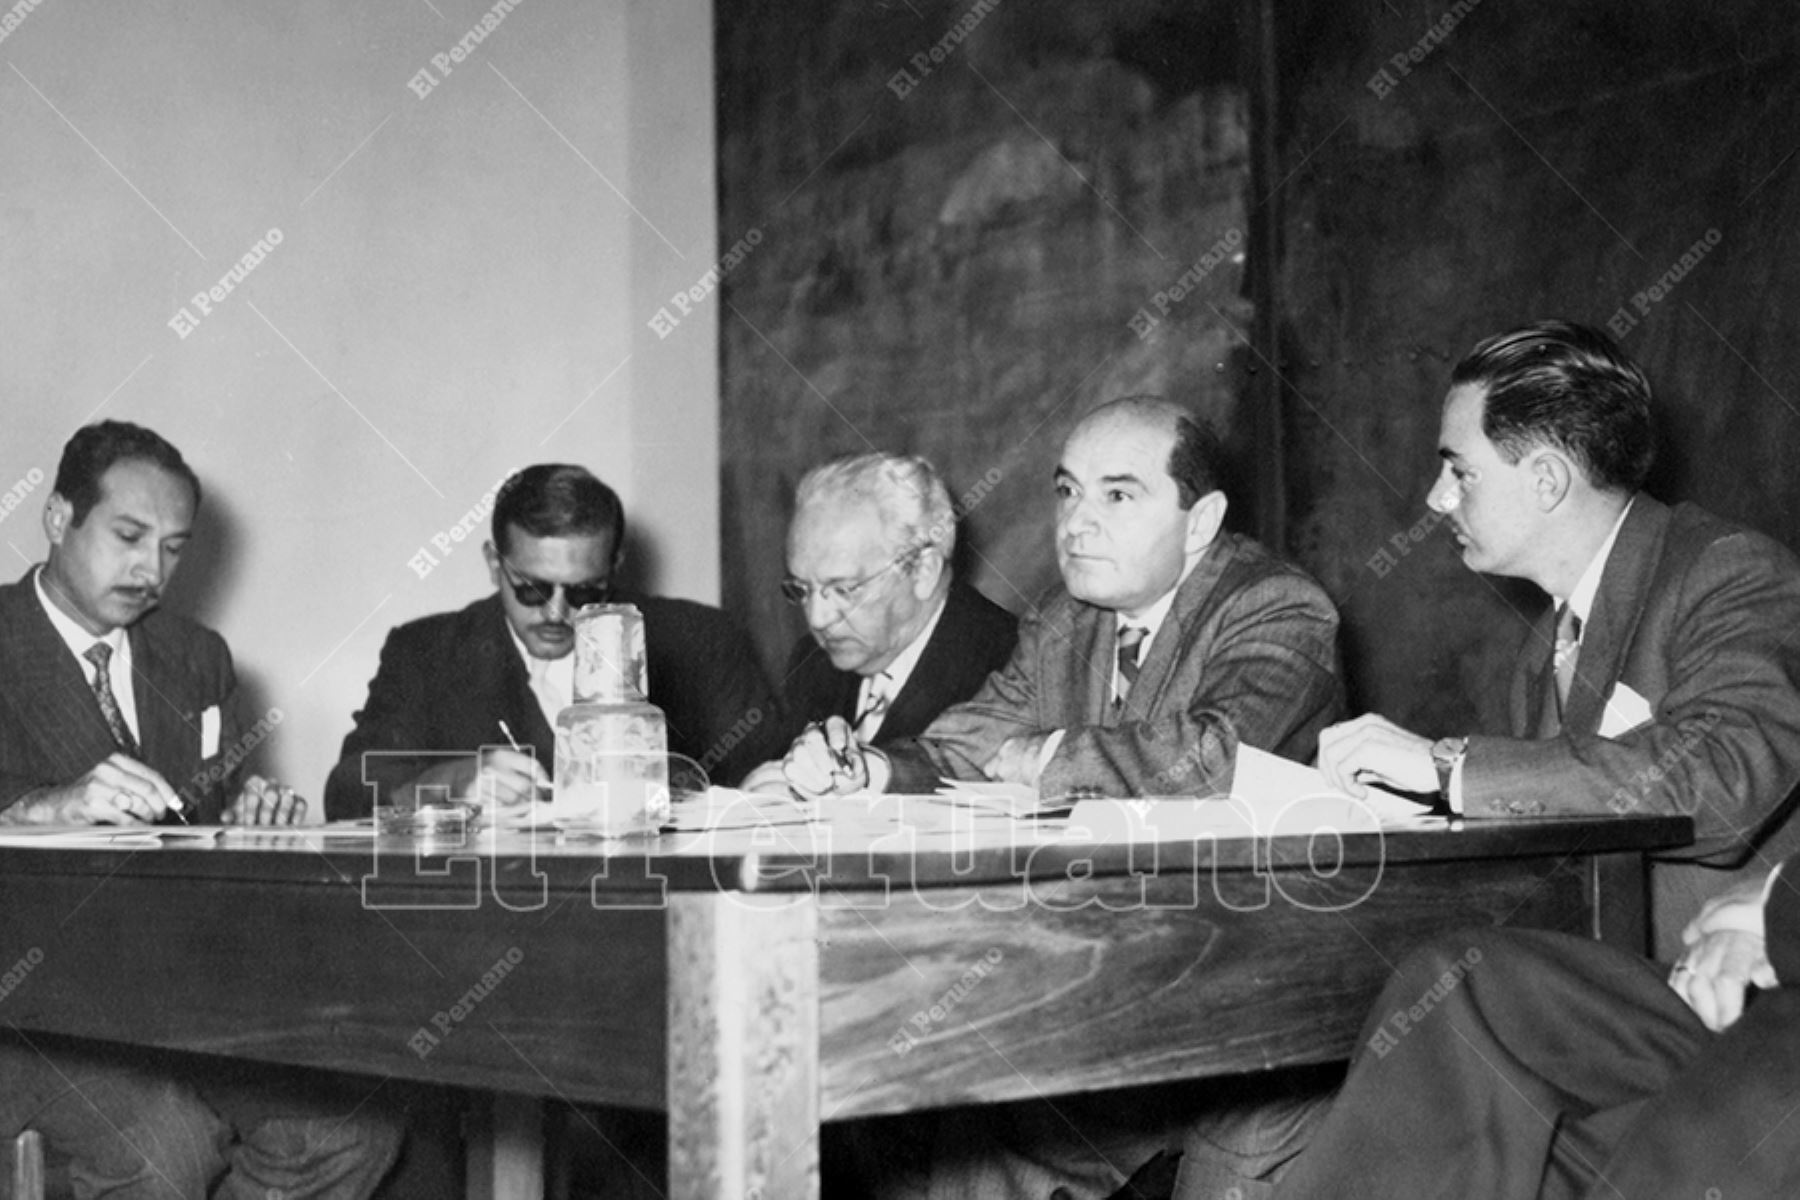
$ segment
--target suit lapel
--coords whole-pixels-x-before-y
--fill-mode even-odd
[[[15,710],[22,727],[50,767],[50,777],[61,782],[81,774],[113,752],[115,744],[84,673],[43,611],[35,592],[34,569],[6,592],[6,617],[0,626],[11,677],[7,689],[25,700]]]
[[[943,699],[952,681],[960,677],[958,657],[968,651],[962,645],[959,584],[953,582],[938,623],[905,684],[891,702],[878,734],[880,740],[916,736],[945,705]],[[848,703],[854,708],[856,691],[849,692]],[[853,713],[845,719],[855,719]]]
[[[1523,713],[1519,715],[1515,732],[1522,737],[1535,739],[1547,736],[1552,723],[1559,721],[1554,711],[1554,695],[1551,677],[1554,651],[1556,614],[1553,605],[1530,624],[1525,645],[1521,651],[1527,664],[1524,675]]]
[[[1668,521],[1668,508],[1640,494],[1626,518],[1603,569],[1602,579],[1581,638],[1581,649],[1564,717],[1564,728],[1576,734],[1590,735],[1598,732],[1608,696],[1617,680],[1646,603],[1649,582],[1660,552]]]
[[[482,673],[493,691],[488,701],[470,706],[470,712],[501,714],[521,745],[531,748],[547,773],[553,770],[555,741],[554,732],[531,688],[529,674],[506,626],[506,618],[497,596],[492,599],[492,608],[481,653],[497,666],[497,670]],[[494,729],[481,731],[479,745],[504,744],[504,735],[496,723]]]
[[[1042,722],[1045,728],[1070,727],[1086,724],[1109,726],[1118,721],[1111,702],[1111,685],[1116,643],[1116,621],[1113,612],[1081,603],[1074,609],[1067,635],[1067,651],[1059,654],[1053,646],[1047,656],[1050,664],[1061,663],[1070,671],[1068,677],[1059,681],[1046,672],[1039,700],[1040,711],[1046,711],[1045,697],[1062,697],[1048,711],[1059,712],[1058,719]]]
[[[138,737],[145,763],[165,776],[171,786],[181,791],[200,764],[200,714],[189,710],[190,698],[181,684],[181,663],[168,660],[157,640],[146,633],[142,621],[126,632],[131,644],[133,665],[133,690],[138,726]]]
[[[1235,544],[1227,534],[1221,534],[1207,550],[1186,579],[1181,582],[1168,615],[1152,640],[1137,680],[1130,689],[1120,720],[1145,720],[1157,711],[1172,681],[1189,639],[1188,631],[1236,557]],[[1112,644],[1116,655],[1116,636]]]

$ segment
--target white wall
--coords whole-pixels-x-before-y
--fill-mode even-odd
[[[472,0],[327,1],[292,6],[234,0],[44,0],[0,42],[0,322],[0,493],[39,470],[45,481],[24,505],[0,518],[0,547],[11,579],[44,553],[39,516],[63,442],[80,423],[105,416],[147,423],[181,447],[208,489],[198,539],[168,602],[224,632],[261,707],[284,710],[266,765],[316,798],[391,625],[462,604],[489,590],[479,550],[487,520],[422,576],[412,561],[476,507],[507,469],[535,461],[581,461],[621,491],[658,590],[716,602],[719,585],[716,296],[660,339],[647,324],[672,293],[698,282],[716,258],[711,7],[708,0],[521,0],[448,75],[432,66],[491,10]],[[283,241],[184,338],[167,323],[274,228]],[[408,84],[423,67],[438,79],[423,97]]]

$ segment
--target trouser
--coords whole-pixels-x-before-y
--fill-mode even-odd
[[[1789,1116],[1800,1106],[1800,993],[1784,989],[1756,997],[1749,1012],[1721,1037],[1708,1031],[1666,983],[1664,967],[1591,941],[1543,932],[1486,930],[1441,939],[1405,959],[1370,1015],[1346,1084],[1276,1194],[1279,1200],[1383,1200],[1395,1196],[1465,1200],[1722,1198],[1800,1195],[1800,1144]]]
[[[956,1110],[852,1125],[860,1174],[875,1200],[1106,1200],[1158,1153],[1182,1155],[1172,1192],[1176,1200],[1258,1200],[1303,1147],[1335,1073],[1307,1072],[1215,1080]]]
[[[29,1127],[43,1136],[47,1159],[65,1169],[70,1190],[77,1200],[207,1200],[359,1200],[370,1195],[397,1156],[404,1128],[383,1104],[365,1102],[381,1081],[353,1082],[313,1073],[186,1058],[20,1035],[0,1038],[0,1136],[11,1137]]]

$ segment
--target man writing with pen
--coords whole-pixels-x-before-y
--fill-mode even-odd
[[[241,747],[242,724],[231,654],[220,635],[158,607],[189,538],[202,489],[176,448],[149,429],[109,420],[81,429],[66,445],[42,522],[50,546],[46,561],[0,594],[0,823],[121,823],[167,821],[285,824],[301,819],[307,803],[290,789],[252,776],[242,781],[224,753]]]
[[[457,611],[424,617],[390,632],[377,672],[325,788],[326,813],[331,819],[367,816],[379,790],[384,798],[422,787],[450,797],[479,796],[503,807],[526,803],[550,785],[556,716],[573,698],[575,636],[571,618],[584,606],[616,600],[635,604],[644,615],[649,700],[665,712],[670,754],[699,764],[715,783],[735,784],[749,767],[771,755],[771,735],[779,737],[778,709],[747,638],[718,609],[681,600],[625,592],[616,585],[625,535],[624,507],[611,488],[579,465],[538,464],[513,473],[495,495],[491,539],[483,548],[495,592]]]
[[[793,646],[782,678],[787,724],[781,745],[811,725],[839,716],[861,744],[876,744],[919,735],[946,707],[970,698],[992,672],[1006,663],[1016,642],[1017,620],[953,571],[957,518],[947,488],[930,463],[917,456],[872,452],[833,459],[809,470],[796,487],[795,511],[787,533],[783,595],[800,610],[808,631]],[[782,790],[781,764],[771,762],[744,783],[746,790]]]
[[[43,516],[49,556],[0,596],[0,823],[122,824],[174,820],[270,824],[296,821],[306,806],[291,790],[253,777],[236,787],[236,756],[244,751],[232,657],[219,634],[162,609],[159,602],[190,536],[202,489],[178,450],[154,431],[108,420],[79,430],[65,448]],[[182,1059],[10,1030],[0,1031],[0,1138],[11,1138],[28,1125],[42,1134],[53,1174],[66,1173],[76,1195],[193,1200],[259,1200],[278,1194],[356,1200],[371,1193],[394,1161],[404,1133],[397,1118],[361,1084],[227,1060]],[[74,923],[43,933],[52,939],[108,936]],[[182,905],[205,902],[186,895],[171,897],[170,928],[183,926]],[[43,970],[52,973],[60,947],[51,940]],[[154,945],[130,949],[154,956]]]
[[[1317,582],[1252,541],[1221,528],[1228,503],[1219,483],[1221,445],[1206,424],[1177,405],[1156,397],[1129,397],[1096,407],[1074,425],[1054,469],[1056,557],[1065,587],[1021,621],[1017,648],[968,701],[946,709],[918,737],[864,747],[843,717],[833,716],[794,739],[782,767],[790,789],[808,798],[866,790],[931,791],[941,779],[993,779],[1035,786],[1046,799],[1090,791],[1113,797],[1228,794],[1239,743],[1306,762],[1314,753],[1317,735],[1341,710],[1336,610]],[[1108,1196],[1158,1153],[1185,1150],[1179,1195],[1217,1195],[1275,1173],[1300,1147],[1311,1096],[1260,1096],[1258,1102],[1229,1103],[1221,1095],[1197,1114],[1166,1103],[1062,1100],[945,1116],[929,1170],[911,1173],[923,1190],[879,1188],[882,1200],[953,1194],[1024,1200],[1062,1193],[1085,1200]]]

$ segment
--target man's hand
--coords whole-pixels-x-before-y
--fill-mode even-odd
[[[1773,988],[1779,983],[1766,954],[1763,899],[1767,875],[1743,882],[1709,901],[1683,931],[1683,942],[1688,948],[1671,972],[1669,983],[1709,1029],[1722,1032],[1740,1017],[1748,987]]]
[[[1723,929],[1704,935],[1692,944],[1672,971],[1668,983],[1709,1029],[1720,1033],[1741,1017],[1747,990],[1752,986],[1767,988],[1777,984],[1762,937],[1731,929]]]
[[[983,773],[989,780],[1021,784],[1033,787],[1038,785],[1043,749],[1049,734],[1033,734],[1009,737],[1002,741],[994,754],[982,766]]]
[[[789,794],[789,784],[784,772],[784,763],[777,761],[769,761],[760,765],[747,774],[738,787],[745,794],[769,795],[787,798]]]
[[[1765,938],[1764,911],[1764,894],[1768,886],[1768,872],[1746,880],[1707,901],[1684,929],[1682,937],[1685,945],[1694,946],[1709,934],[1724,931],[1735,931],[1749,934],[1759,941]]]
[[[116,751],[69,784],[40,790],[26,795],[0,814],[6,824],[124,824],[156,822],[172,805],[180,806],[172,787],[155,770]]]
[[[1320,733],[1317,766],[1334,787],[1357,799],[1367,795],[1366,783],[1384,785],[1411,792],[1436,792],[1439,786],[1436,768],[1431,755],[1432,740],[1407,731],[1374,713],[1328,727]]]
[[[253,774],[244,780],[238,795],[219,818],[223,824],[264,826],[297,824],[303,822],[308,806],[307,801],[288,787]]]
[[[548,800],[553,784],[534,755],[508,748],[490,748],[482,753],[478,771],[474,773],[471,788],[451,793],[455,799],[467,799],[493,809],[506,810],[528,805],[542,796]]]
[[[534,755],[504,747],[490,747],[478,755],[471,754],[430,768],[408,785],[424,804],[441,804],[452,800],[474,802],[494,811],[523,807],[538,798],[540,789],[548,796],[552,784]]]
[[[816,800],[824,796],[884,790],[889,773],[886,757],[878,751],[860,746],[848,721],[833,715],[822,724],[811,724],[792,744],[782,763],[782,771],[789,788],[802,799]]]

